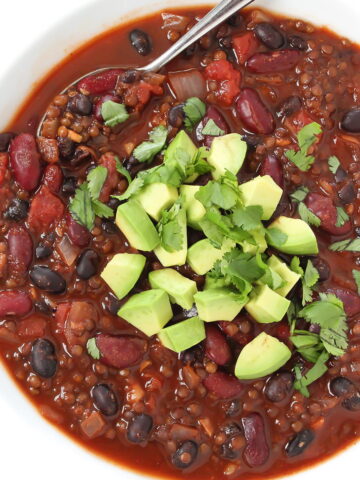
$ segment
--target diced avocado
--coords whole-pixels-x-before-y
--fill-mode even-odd
[[[165,267],[176,266],[180,266],[185,264],[187,255],[187,232],[186,213],[184,208],[181,208],[177,217],[178,222],[181,229],[182,235],[182,245],[181,249],[176,251],[172,252],[167,251],[164,247],[160,245],[153,250],[155,254],[161,263]]]
[[[221,249],[215,248],[208,239],[203,239],[194,244],[189,248],[187,256],[187,262],[194,272],[200,275],[204,275],[212,269],[216,261],[222,258],[226,252],[230,251],[235,245],[234,241],[227,239],[225,240]]]
[[[168,268],[169,269],[164,269],[152,271],[149,275],[149,279],[151,287],[161,289],[167,292],[172,302],[178,304],[184,309],[188,310],[191,309],[194,303],[194,296],[197,291],[197,286],[195,282],[183,276],[175,270]]]
[[[200,190],[200,186],[196,185],[182,185],[180,188],[180,193],[184,200],[184,206],[186,210],[187,218],[187,222],[189,226],[200,231],[201,229],[198,222],[203,218],[206,212],[205,208],[200,201],[195,198],[195,194]]]
[[[118,207],[116,217],[116,224],[125,236],[133,248],[144,251],[151,251],[160,243],[160,239],[156,229],[149,217],[141,205],[137,201],[131,200]]]
[[[212,277],[208,275],[206,275],[204,288],[203,289],[204,291],[207,290],[211,289],[222,288],[227,286],[225,281],[223,278],[219,278],[217,279]]]
[[[282,278],[284,282],[283,286],[275,290],[279,295],[286,297],[295,285],[300,279],[302,276],[294,272],[283,262],[277,257],[274,255],[272,255],[267,262],[267,265]]]
[[[279,204],[283,191],[274,181],[270,175],[266,175],[264,176],[259,176],[239,186],[245,206],[261,206],[263,210],[262,220],[266,220],[270,219]]]
[[[264,377],[275,372],[288,362],[291,357],[291,352],[288,347],[277,339],[263,332],[243,348],[238,358],[235,368],[235,376],[241,380],[252,380]]]
[[[313,255],[318,254],[319,251],[316,237],[312,229],[307,223],[300,219],[291,218],[280,216],[267,228],[271,229],[274,228],[287,235],[287,239],[283,244],[278,244],[269,240],[269,244],[281,252],[294,255]]]
[[[249,314],[259,323],[267,323],[280,322],[286,314],[291,302],[271,289],[267,285],[263,285],[254,289],[254,293],[250,301],[246,305],[245,307]]]
[[[176,188],[172,186],[161,183],[154,183],[147,186],[136,195],[134,197],[135,200],[137,200],[146,212],[149,215],[153,218],[158,221],[160,217],[162,210],[167,209],[173,205],[178,198],[178,192]]]
[[[224,136],[215,137],[212,143],[208,159],[208,163],[214,167],[212,174],[213,178],[216,180],[223,176],[227,170],[235,175],[238,173],[244,162],[247,150],[247,145],[245,141],[243,141],[240,135],[236,133],[232,133]]]
[[[224,288],[219,288],[217,289],[209,289],[196,293],[194,297],[199,317],[205,322],[222,321],[232,321],[240,312],[246,302],[241,302],[238,300],[238,296],[228,289]]]
[[[169,163],[176,159],[177,154],[176,153],[177,150],[181,150],[186,152],[192,160],[196,154],[198,150],[194,143],[189,136],[184,130],[180,130],[170,144],[166,150],[164,156],[164,162]],[[187,183],[191,183],[196,180],[199,175],[195,174],[186,180]]]
[[[123,253],[116,255],[109,261],[101,274],[103,279],[113,291],[119,299],[124,298],[134,286],[138,280],[144,268],[147,259],[142,254],[133,254]]]
[[[162,344],[166,347],[178,353],[188,349],[204,340],[206,336],[204,322],[197,317],[193,317],[176,324],[165,328],[159,332],[158,337]]]
[[[256,255],[256,253],[264,253],[267,248],[267,243],[265,238],[265,234],[263,231],[259,230],[254,230],[249,232],[253,237],[255,244],[253,244],[246,240],[242,242],[241,243],[244,253],[248,253],[254,255]]]
[[[149,336],[159,333],[160,331],[173,316],[168,294],[164,291],[159,289],[151,289],[132,296],[121,308],[118,313],[118,315],[142,332]]]

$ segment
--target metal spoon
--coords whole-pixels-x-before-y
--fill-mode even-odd
[[[211,30],[223,22],[238,11],[251,4],[254,0],[223,0],[208,13],[166,51],[156,59],[146,66],[135,69],[140,72],[157,72],[179,54]],[[65,92],[71,87],[75,85],[81,80],[89,76],[117,68],[123,68],[123,66],[112,66],[98,69],[90,72],[76,79],[61,92],[61,94]],[[46,117],[46,113],[41,120],[36,135],[40,136],[43,123]]]

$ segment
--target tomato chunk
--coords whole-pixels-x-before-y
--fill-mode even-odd
[[[63,217],[65,208],[61,200],[55,195],[51,191],[47,185],[43,185],[34,197],[31,203],[28,220],[30,229],[34,231],[43,231],[49,228],[53,224],[60,220]]]
[[[243,65],[256,51],[259,45],[259,43],[255,36],[253,32],[247,32],[246,34],[234,36],[232,40],[233,47],[239,64]]]
[[[223,59],[212,62],[208,65],[205,70],[206,79],[216,81],[218,84],[218,88],[214,92],[219,102],[227,106],[231,105],[234,99],[240,92],[241,73],[233,67],[233,65],[228,61]]]
[[[99,165],[103,166],[108,169],[108,174],[105,181],[100,194],[99,200],[106,203],[110,199],[110,195],[117,185],[119,181],[119,174],[116,169],[116,159],[114,154],[109,152],[102,155],[99,161]]]

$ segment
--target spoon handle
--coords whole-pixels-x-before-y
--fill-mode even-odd
[[[198,22],[174,44],[165,52],[151,63],[144,67],[137,69],[141,71],[149,71],[156,72],[160,70],[163,66],[169,62],[188,47],[199,39],[204,35],[224,21],[239,10],[252,3],[255,0],[223,0]]]

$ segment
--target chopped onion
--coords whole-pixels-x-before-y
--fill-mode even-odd
[[[162,28],[165,29],[173,30],[179,32],[184,32],[190,21],[188,17],[177,15],[169,13],[162,13],[163,24]]]
[[[189,98],[194,97],[205,98],[207,92],[206,89],[206,83],[204,77],[198,70],[192,69],[185,71],[173,72],[169,73],[169,78],[170,86],[175,96],[179,101],[183,101]]]
[[[79,248],[73,245],[70,241],[66,235],[65,234],[57,245],[56,249],[59,254],[63,260],[68,266],[72,266],[74,263],[79,253]]]

